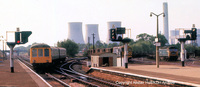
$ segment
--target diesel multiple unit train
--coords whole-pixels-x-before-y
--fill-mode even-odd
[[[165,46],[160,48],[159,49],[159,55],[161,58],[162,59],[169,61],[176,61],[178,58],[178,49],[176,47],[172,46]]]
[[[45,44],[34,44],[36,45],[32,45],[30,49],[30,62],[34,67],[41,66],[39,67],[43,66],[46,67],[44,66],[49,66],[51,64],[62,61],[65,61],[66,57],[66,50],[65,48],[57,47],[50,47],[49,45]]]

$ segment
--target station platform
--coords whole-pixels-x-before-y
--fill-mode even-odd
[[[117,73],[125,74],[134,76],[139,77],[152,79],[161,81],[165,81],[173,83],[178,84],[189,86],[200,87],[200,67],[193,67],[185,66],[185,67],[174,65],[160,65],[158,69],[156,66],[157,65],[144,65],[134,64],[130,64],[129,63],[128,68],[120,67],[93,67],[90,69],[95,69],[107,71]]]
[[[10,60],[8,59],[9,60],[5,60],[1,62],[0,63],[0,87],[49,87],[48,83],[44,83],[46,82],[44,81],[34,73],[18,60],[16,58],[14,61],[14,73],[11,73],[10,64]]]

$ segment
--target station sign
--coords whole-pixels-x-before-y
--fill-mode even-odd
[[[161,43],[160,42],[156,42],[155,45],[157,46],[161,46]]]

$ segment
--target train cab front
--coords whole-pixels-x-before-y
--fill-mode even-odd
[[[31,48],[30,51],[30,63],[35,67],[36,66],[40,66],[40,67],[50,64],[48,63],[52,63],[51,53],[51,49],[49,48]]]

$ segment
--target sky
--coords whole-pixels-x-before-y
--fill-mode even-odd
[[[19,27],[21,31],[32,31],[32,35],[29,38],[29,42],[25,44],[19,46],[26,46],[31,44],[35,42],[40,43],[45,43],[54,46],[58,41],[62,41],[67,38],[68,30],[68,22],[83,22],[83,34],[85,37],[85,24],[99,24],[99,30],[100,40],[104,42],[106,41],[107,31],[108,33],[107,26],[107,22],[112,21],[122,21],[122,27],[126,27],[127,29],[131,29],[131,38],[135,40],[137,35],[144,33],[156,36],[156,16],[150,17],[150,12],[155,12],[153,13],[159,14],[163,12],[163,1],[168,3],[169,30],[173,30],[177,28],[191,28],[194,23],[198,29],[200,26],[200,0],[0,0],[0,36],[6,37],[6,31],[16,31],[16,28]],[[163,32],[163,16],[159,16],[159,31]],[[14,38],[14,33],[8,33],[8,41],[10,42],[15,41],[11,38]],[[2,42],[0,42],[0,49],[2,49]]]

